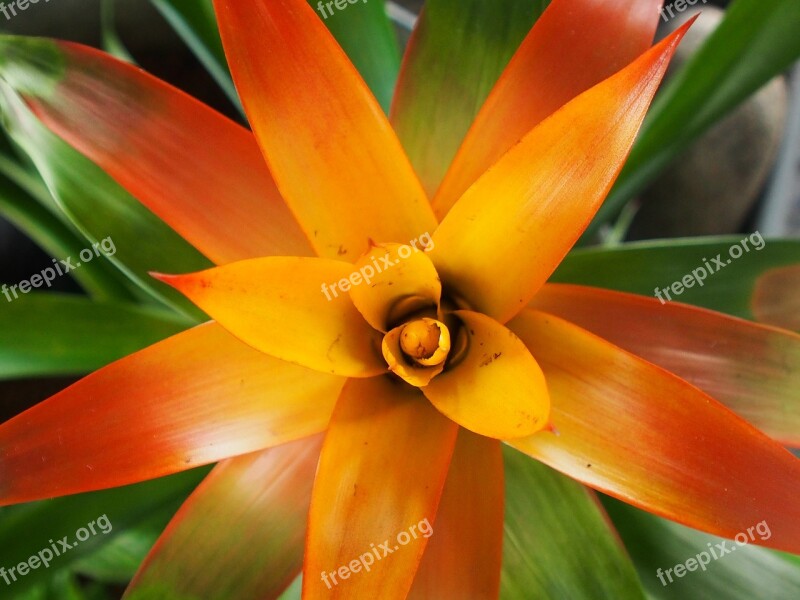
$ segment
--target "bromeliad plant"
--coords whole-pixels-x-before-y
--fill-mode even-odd
[[[591,491],[543,466],[647,511],[729,539],[765,521],[771,534],[751,542],[800,554],[800,462],[782,447],[800,443],[797,389],[800,382],[800,336],[696,307],[592,287],[547,283],[612,188],[685,27],[649,50],[660,2],[554,1],[525,37],[451,160],[418,142],[426,127],[416,117],[419,61],[431,44],[424,19],[411,40],[390,120],[314,11],[302,0],[215,1],[225,51],[253,134],[145,73],[92,49],[66,43],[5,38],[0,45],[3,102],[12,138],[28,152],[65,208],[80,183],[64,186],[72,169],[93,162],[217,266],[185,274],[152,275],[185,295],[214,321],[193,327],[101,369],[0,427],[0,501],[5,505],[126,485],[218,462],[164,531],[128,589],[128,598],[267,598],[280,596],[302,569],[304,598],[482,598],[507,597],[644,597],[631,564]],[[426,521],[434,534],[401,541],[399,534]],[[80,152],[76,165],[57,161],[64,141]],[[417,252],[399,244],[430,232],[430,246]],[[155,258],[130,270],[136,280],[165,263]],[[379,261],[392,266],[361,282],[356,275]],[[568,553],[587,558],[582,579],[569,564]],[[180,298],[149,282],[153,292],[184,308]],[[330,299],[320,288],[331,281],[347,292]],[[555,543],[566,536],[576,547],[570,551]],[[176,161],[190,149],[193,165]]]

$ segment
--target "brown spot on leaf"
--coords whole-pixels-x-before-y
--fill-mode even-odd
[[[480,364],[480,367],[488,366],[490,364],[495,360],[499,358],[502,354],[502,352],[498,352],[486,357]]]

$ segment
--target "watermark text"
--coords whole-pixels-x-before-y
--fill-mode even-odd
[[[18,15],[17,11],[24,11],[28,9],[31,4],[37,4],[40,0],[14,0],[7,5],[5,2],[0,2],[0,10],[7,20],[10,20]],[[50,0],[41,0],[47,4]]]
[[[694,6],[700,2],[707,5],[707,0],[675,0],[674,2],[666,4],[663,8],[661,8],[659,13],[663,21],[666,22],[674,18],[679,14],[685,12],[690,6]]]
[[[757,231],[749,236],[744,238],[738,243],[731,246],[728,251],[730,257],[726,261],[720,253],[709,262],[704,256],[703,265],[698,267],[678,281],[674,282],[662,290],[658,287],[655,288],[655,297],[659,299],[662,305],[673,300],[670,291],[676,296],[680,295],[688,288],[692,288],[696,284],[702,287],[709,276],[717,273],[744,254],[750,252],[751,248],[760,251],[766,246],[766,242],[760,233]]]
[[[73,262],[72,256],[62,260],[52,259],[53,267],[48,267],[42,270],[40,274],[33,275],[29,280],[25,280],[10,286],[3,284],[0,290],[9,303],[19,298],[18,291],[25,295],[35,288],[39,288],[44,285],[49,288],[57,277],[62,276],[99,256],[112,257],[116,252],[116,247],[110,236],[99,242],[94,243],[91,248],[82,249],[79,255],[81,262]]]
[[[321,578],[329,590],[339,584],[341,580],[349,579],[351,575],[364,571],[369,572],[372,565],[386,557],[420,537],[427,539],[433,534],[433,528],[426,517],[417,524],[409,527],[407,531],[402,531],[396,535],[396,543],[393,547],[390,539],[386,539],[382,544],[370,544],[370,550],[351,561],[347,566],[343,565],[334,571],[321,573]]]
[[[11,585],[34,570],[43,567],[47,569],[55,558],[61,556],[92,537],[101,533],[105,535],[111,532],[114,528],[106,514],[92,521],[85,526],[78,529],[75,533],[75,538],[70,542],[69,535],[57,540],[49,539],[49,545],[19,564],[8,569],[0,566],[0,577],[5,581],[6,585]]]
[[[326,21],[329,15],[330,17],[334,15],[333,7],[340,11],[344,10],[350,4],[355,4],[359,2],[366,3],[368,0],[334,0],[326,2],[318,1],[317,8],[322,16]],[[327,7],[327,13],[325,12]]]
[[[402,245],[397,250],[398,259],[393,261],[389,255],[380,256],[380,261],[372,255],[372,264],[367,264],[350,274],[349,278],[344,278],[332,284],[322,284],[321,289],[328,301],[338,297],[337,286],[342,293],[348,292],[351,287],[365,283],[369,285],[375,275],[383,272],[405,260],[421,249],[425,252],[430,252],[435,246],[430,233],[424,233],[416,239],[410,241],[408,245]]]
[[[685,561],[665,570],[658,567],[656,574],[664,587],[673,582],[672,574],[679,578],[684,577],[687,572],[692,572],[698,569],[705,571],[712,560],[716,560],[735,551],[739,547],[745,546],[751,541],[755,541],[754,532],[758,534],[761,541],[771,538],[771,531],[766,521],[762,521],[756,525],[748,527],[746,532],[739,533],[734,537],[735,545],[725,540],[715,544],[707,543],[708,551],[703,551]]]

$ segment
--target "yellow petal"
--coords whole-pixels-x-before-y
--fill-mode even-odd
[[[351,281],[355,282],[350,289],[350,296],[357,309],[374,328],[385,332],[395,324],[397,319],[423,308],[437,309],[441,295],[441,284],[435,268],[425,252],[423,246],[414,240],[413,245],[391,244],[380,244],[362,256],[354,265],[355,271]]]
[[[488,168],[538,124],[576,96],[609,77],[634,60],[650,47],[659,18],[658,14],[663,0],[570,0],[551,2],[521,44],[484,103],[464,139],[433,201],[434,210],[441,219],[463,194]]]
[[[424,550],[431,535],[457,436],[458,426],[435,411],[417,390],[388,377],[377,377],[367,380],[349,380],[345,385],[331,420],[319,462],[309,515],[303,586],[303,599],[401,599],[406,597]]]
[[[618,73],[579,96],[537,126],[475,182],[450,211],[433,236],[435,244],[431,257],[445,285],[464,297],[470,307],[505,322],[522,309],[551,274],[587,226],[616,179],[673,52],[686,29],[682,28]]]
[[[366,323],[347,295],[336,298],[324,294],[324,286],[348,277],[353,269],[349,263],[320,258],[268,257],[243,261],[193,274],[156,277],[179,290],[232,334],[258,350],[275,357],[317,370],[352,377],[370,377],[386,371],[386,366],[380,355],[380,334]]]
[[[386,116],[368,88],[315,11],[306,0],[215,0],[220,32],[232,73],[254,132],[280,192],[319,256],[353,261],[368,249],[368,240],[403,242],[434,228],[437,223],[425,193]]]
[[[549,419],[550,401],[544,376],[537,362],[519,338],[510,331],[487,316],[469,311],[461,310],[454,313],[464,324],[459,335],[466,337],[466,349],[454,348],[451,359],[455,363],[421,390],[438,410],[462,426],[478,434],[499,439],[511,439],[530,435],[546,427]]]

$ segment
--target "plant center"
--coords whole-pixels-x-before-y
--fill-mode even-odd
[[[447,358],[451,345],[449,329],[441,322],[431,318],[423,318],[409,322],[403,327],[400,337],[400,347],[409,360],[423,366],[435,366],[443,363]]]

